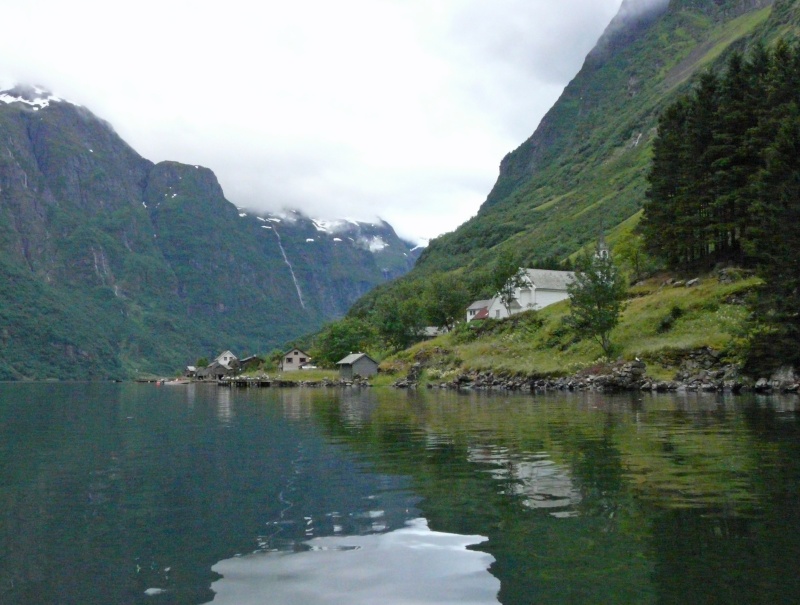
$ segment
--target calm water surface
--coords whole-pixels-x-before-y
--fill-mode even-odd
[[[542,397],[425,392],[314,390],[233,390],[202,385],[0,384],[0,604],[92,604],[393,604],[734,603],[800,603],[800,438],[797,397],[555,395]]]

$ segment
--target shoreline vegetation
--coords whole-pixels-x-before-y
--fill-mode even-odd
[[[747,376],[743,370],[748,344],[748,305],[762,282],[749,272],[729,267],[686,279],[663,273],[638,283],[629,289],[626,308],[611,336],[616,346],[614,359],[603,357],[599,345],[590,340],[577,338],[565,323],[569,313],[569,300],[538,311],[529,311],[499,320],[492,319],[458,324],[451,332],[419,343],[383,359],[379,374],[369,379],[342,380],[335,369],[269,374],[262,369],[219,381],[213,380],[191,382],[232,387],[316,388],[333,387],[377,387],[545,392],[550,391],[603,391],[767,393],[800,393],[800,377],[788,366],[764,376]],[[167,381],[171,379],[150,377],[139,381]]]
[[[569,300],[538,311],[525,312],[506,319],[459,324],[452,332],[392,355],[381,363],[381,371],[397,376],[393,386],[461,389],[639,391],[800,393],[800,376],[787,365],[765,375],[747,375],[744,370],[748,351],[751,314],[748,309],[762,282],[748,271],[728,267],[687,279],[661,274],[640,282],[629,289],[626,309],[612,335],[615,346],[613,358],[602,357],[600,346],[587,339],[578,339],[568,327]]]

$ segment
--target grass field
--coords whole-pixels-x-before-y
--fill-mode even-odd
[[[413,363],[420,362],[431,380],[445,380],[463,371],[491,371],[505,375],[539,376],[569,375],[603,360],[601,347],[595,341],[577,338],[563,322],[569,312],[569,300],[538,311],[526,312],[504,320],[487,320],[481,323],[461,324],[452,333],[416,345],[385,360],[381,366],[383,371],[397,375],[406,372]],[[630,289],[628,304],[612,337],[617,356],[626,359],[640,358],[648,362],[648,374],[656,378],[669,378],[675,369],[661,363],[663,359],[677,352],[710,347],[735,360],[737,353],[737,339],[741,337],[748,311],[744,301],[760,282],[755,278],[744,276],[732,283],[722,283],[712,274],[700,278],[698,286],[686,287],[682,282],[674,286],[666,276],[652,278]]]

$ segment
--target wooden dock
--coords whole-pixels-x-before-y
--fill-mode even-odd
[[[272,386],[276,382],[269,379],[247,378],[225,378],[218,381],[217,385],[240,388],[267,388]]]

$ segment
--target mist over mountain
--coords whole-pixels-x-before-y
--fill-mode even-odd
[[[298,212],[260,216],[229,203],[211,169],[174,162],[151,163],[126,144],[109,125],[86,109],[54,96],[40,87],[18,87],[0,94],[0,266],[0,379],[43,377],[103,378],[129,376],[140,371],[170,371],[193,359],[229,348],[240,354],[267,352],[291,339],[319,328],[325,321],[341,316],[357,298],[377,285],[409,271],[419,251],[383,222],[317,221]]]

